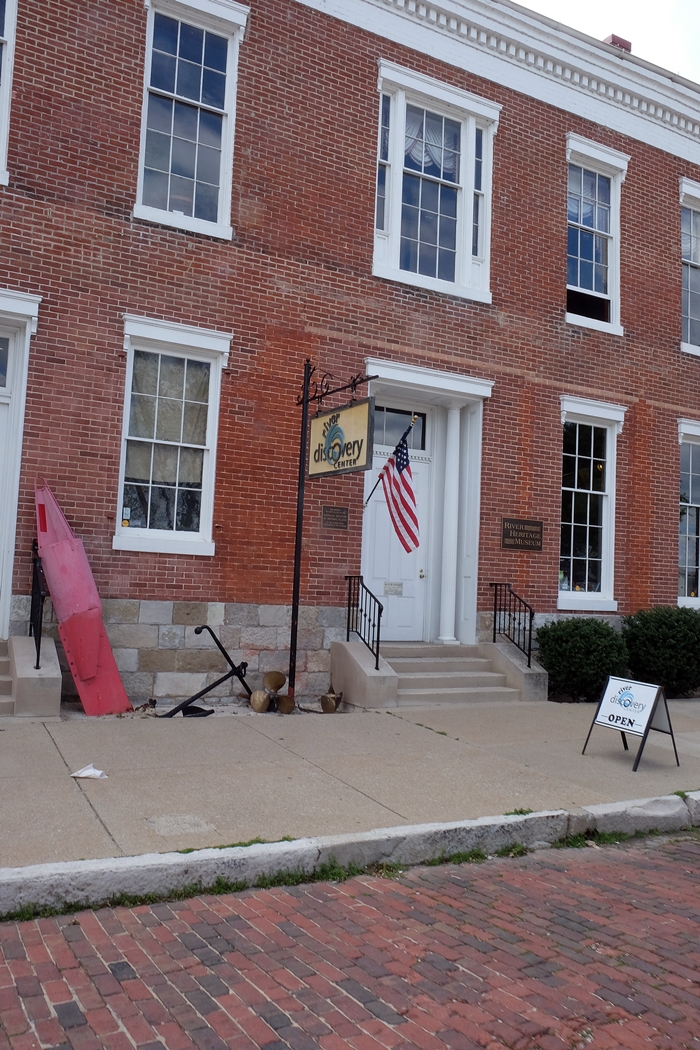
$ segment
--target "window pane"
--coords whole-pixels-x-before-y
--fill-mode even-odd
[[[183,442],[189,444],[202,445],[206,444],[207,419],[208,411],[206,405],[185,402],[184,412]]]
[[[160,397],[182,398],[183,394],[185,366],[185,360],[181,358],[161,355],[160,374],[158,393]]]
[[[203,458],[204,454],[201,450],[189,448],[182,448],[180,452],[180,458],[178,478],[178,483],[187,487],[201,489],[202,485],[203,463]]]
[[[154,26],[153,47],[158,50],[174,55],[177,53],[178,27],[179,23],[175,19],[156,13],[154,20]]]
[[[228,41],[224,38],[207,31],[205,43],[204,60],[205,66],[225,73],[226,68]]]
[[[223,109],[225,104],[225,76],[217,72],[205,69],[202,78],[202,94],[201,99],[202,103],[219,109]]]
[[[151,455],[152,445],[146,442],[128,441],[125,470],[125,481],[149,484],[151,476]]]
[[[0,387],[6,388],[7,384],[9,346],[9,339],[4,337],[0,339]]]
[[[170,153],[171,139],[169,135],[165,135],[149,129],[146,136],[145,163],[148,168],[156,169],[160,171],[166,172],[170,170]]]
[[[178,490],[177,505],[177,514],[176,527],[177,531],[197,532],[200,527],[201,493],[197,491],[187,490]]]
[[[125,527],[138,528],[148,528],[148,507],[149,503],[148,496],[149,491],[148,487],[125,484],[123,493],[122,522]]]
[[[151,77],[150,83],[151,87],[170,92],[174,90],[175,81],[176,61],[173,57],[154,51],[152,56]]]
[[[154,486],[151,490],[149,522],[149,528],[154,529],[173,530],[176,488]]]
[[[156,438],[163,441],[180,442],[181,438],[182,418],[182,401],[159,398],[158,403]]]
[[[144,169],[143,196],[143,203],[147,206],[163,210],[167,209],[168,196],[169,178],[167,174],[161,173],[154,170]]]
[[[148,102],[147,121],[147,128],[165,133],[169,135],[171,133],[173,104],[172,100],[153,94],[149,94]]]
[[[195,173],[195,166],[196,148],[194,143],[175,138],[172,143],[172,165],[171,169],[173,174],[183,176],[189,179],[194,179]]]
[[[136,394],[132,394],[131,398],[130,411],[129,434],[136,437],[154,438],[155,416],[156,398]]]
[[[153,395],[157,394],[158,364],[158,355],[141,351],[135,351],[134,358],[132,380],[132,392]]]
[[[180,26],[179,56],[192,62],[201,64],[203,55],[204,35],[204,31],[198,28],[183,22]]]
[[[153,470],[152,481],[170,485],[175,485],[177,480],[178,456],[178,448],[174,446],[157,444],[153,446]]]

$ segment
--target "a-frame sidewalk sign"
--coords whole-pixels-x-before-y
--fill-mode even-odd
[[[671,736],[677,765],[680,764],[666,699],[661,686],[610,676],[588,733],[582,752],[584,755],[595,724],[620,731],[625,752],[629,750],[626,735],[642,737],[632,771],[637,770],[650,731],[654,730]]]

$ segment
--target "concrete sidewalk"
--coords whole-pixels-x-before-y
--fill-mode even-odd
[[[291,716],[217,713],[209,718],[160,720],[138,715],[100,719],[76,718],[51,724],[9,722],[0,728],[0,868],[226,845],[258,837],[266,840],[358,832],[401,825],[464,820],[523,808],[538,811],[647,797],[700,788],[700,699],[669,703],[682,766],[676,768],[670,738],[652,733],[637,773],[631,773],[639,738],[630,738],[631,752],[624,753],[618,733],[596,727],[585,757],[580,754],[595,706],[508,702],[326,715],[297,713]],[[109,780],[75,780],[69,775],[91,762],[108,773]]]

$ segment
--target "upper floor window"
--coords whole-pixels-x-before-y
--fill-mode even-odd
[[[126,315],[125,320],[125,345],[128,355],[117,527],[113,543],[114,549],[213,555],[212,522],[221,369],[227,358],[231,334],[184,326]]]
[[[192,18],[182,18],[183,6],[166,0],[159,0],[151,10],[149,20],[148,49],[137,206],[133,209],[136,217],[226,238],[231,238],[230,211],[237,46],[249,10],[231,0],[223,0],[216,16],[209,14],[212,5],[205,0],[189,0]]]
[[[681,243],[682,265],[682,349],[690,353],[700,355],[700,184],[693,183],[686,179],[681,179]]]
[[[491,154],[500,106],[387,62],[380,62],[380,108],[373,274],[414,285],[490,303],[489,279]]]
[[[619,246],[620,236],[620,186],[625,176],[628,159],[625,155],[570,133],[567,137],[568,178],[567,211],[567,290],[566,318],[569,322],[621,335],[620,314]]]
[[[14,44],[17,10],[17,0],[0,0],[0,185],[9,185],[9,173],[7,169],[7,159],[13,63],[14,57]]]

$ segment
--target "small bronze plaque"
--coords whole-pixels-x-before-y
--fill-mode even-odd
[[[345,507],[322,506],[322,527],[330,529],[343,530],[348,530],[348,517],[349,509]]]
[[[542,552],[543,546],[543,521],[503,518],[502,523],[501,548],[512,550],[524,550],[536,552]]]

